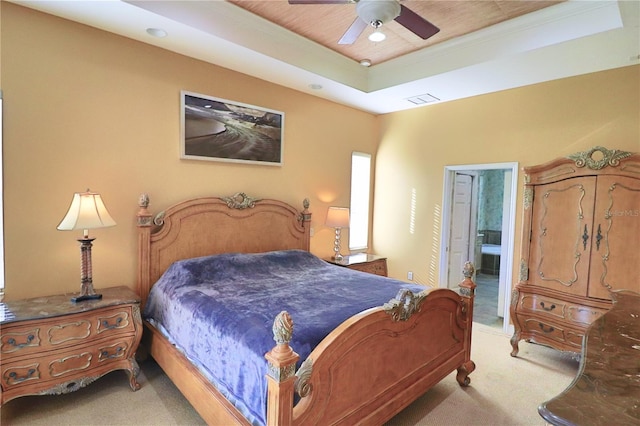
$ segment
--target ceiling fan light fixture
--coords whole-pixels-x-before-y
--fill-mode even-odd
[[[371,24],[376,21],[380,21],[382,23],[390,22],[400,15],[401,9],[399,2],[396,0],[359,0],[356,6],[357,15],[364,21]]]

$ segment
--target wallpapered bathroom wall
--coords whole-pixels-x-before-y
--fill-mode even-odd
[[[504,170],[482,170],[479,175],[478,218],[477,230],[488,230],[501,231],[502,227],[502,216],[504,192]]]

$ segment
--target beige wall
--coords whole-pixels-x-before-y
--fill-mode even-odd
[[[94,280],[97,287],[122,284],[134,287],[136,246],[134,217],[139,193],[149,192],[154,212],[188,196],[225,195],[238,191],[285,200],[295,205],[308,196],[314,213],[312,251],[321,256],[331,254],[333,231],[322,226],[328,205],[349,205],[350,152],[357,149],[377,155],[373,240],[376,253],[388,256],[391,275],[403,279],[411,269],[417,282],[437,285],[444,167],[448,165],[512,162],[527,166],[598,145],[640,152],[640,66],[629,67],[376,117],[247,76],[94,29],[2,2],[1,76],[5,102],[4,155],[4,185],[7,300],[79,289],[79,252],[74,233],[55,230],[66,210],[73,192],[90,188],[101,193],[119,226],[94,232]],[[272,167],[179,160],[179,91],[183,89],[286,112],[284,167]],[[412,190],[416,192],[414,234],[409,232]],[[516,253],[519,249],[521,194],[519,190],[516,230]]]
[[[80,254],[76,239],[80,233],[56,231],[56,227],[68,209],[73,192],[89,189],[100,192],[118,226],[91,232],[96,238],[93,250],[94,281],[96,288],[113,285],[135,286],[136,250],[135,217],[139,193],[149,192],[153,212],[189,196],[230,195],[238,191],[265,198],[277,198],[301,207],[303,198],[310,197],[314,232],[311,251],[321,256],[332,254],[334,231],[323,226],[327,205],[349,205],[350,155],[355,150],[374,153],[377,142],[374,116],[305,94],[105,32],[2,2],[2,88],[4,95],[4,185],[7,300],[79,290]],[[179,93],[182,89],[285,112],[284,166],[276,167],[179,160]]]
[[[386,115],[379,117],[381,139],[377,159],[373,234],[376,253],[391,255],[389,267],[391,275],[404,278],[411,269],[417,282],[437,286],[443,272],[439,271],[444,167],[451,165],[475,165],[485,163],[518,162],[520,167],[542,163],[557,157],[599,146],[640,152],[640,66],[631,66],[615,70],[597,73],[446,103]],[[514,279],[517,278],[521,228],[523,174],[519,172],[516,229],[516,247],[514,259]],[[411,191],[415,191],[415,212],[411,211]],[[409,232],[412,214],[415,218],[414,233]]]

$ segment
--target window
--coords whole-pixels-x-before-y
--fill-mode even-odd
[[[369,222],[369,218],[371,170],[371,155],[366,153],[352,152],[351,180],[350,220],[349,237],[349,250],[365,250],[368,246]]]

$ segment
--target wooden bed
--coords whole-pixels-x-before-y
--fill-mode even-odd
[[[274,319],[274,338],[277,343],[266,356],[268,363],[267,425],[356,424],[381,424],[395,415],[453,371],[457,371],[457,381],[464,387],[470,383],[469,374],[476,368],[470,358],[473,303],[475,285],[471,279],[474,267],[469,264],[465,266],[465,279],[460,285],[460,294],[448,289],[425,290],[417,295],[412,293],[400,294],[382,306],[364,311],[348,319],[326,337],[296,371],[298,356],[289,345],[292,331],[292,320],[285,311]],[[140,198],[137,219],[139,246],[138,292],[144,304],[152,285],[175,260],[231,252],[258,253],[276,250],[297,249],[309,250],[311,217],[306,199],[302,212],[282,201],[253,199],[239,192],[231,197],[187,199],[153,216],[149,211],[149,197],[143,194]],[[250,424],[240,412],[152,325],[145,322],[143,345],[208,424]],[[301,397],[294,407],[294,391]]]

